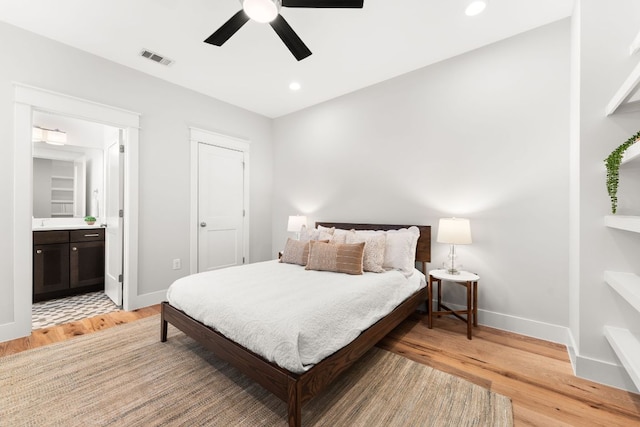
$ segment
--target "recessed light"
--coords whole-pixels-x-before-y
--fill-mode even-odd
[[[479,14],[484,11],[488,3],[484,0],[475,0],[470,2],[465,10],[465,14],[468,16],[474,16]]]
[[[297,90],[301,89],[301,87],[300,83],[294,81],[289,84],[289,89],[293,91],[297,91]]]

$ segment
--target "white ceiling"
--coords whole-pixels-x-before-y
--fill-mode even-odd
[[[364,0],[364,9],[316,9],[282,8],[281,13],[314,54],[298,63],[269,25],[249,22],[221,47],[205,44],[204,40],[241,8],[238,0],[0,0],[0,20],[229,103],[272,118],[278,117],[454,56],[571,15],[573,0],[491,0],[484,14],[468,18],[463,12],[468,0]],[[143,47],[176,61],[173,65],[166,67],[140,57],[139,53]],[[303,88],[295,92],[288,90],[289,82],[296,80]]]

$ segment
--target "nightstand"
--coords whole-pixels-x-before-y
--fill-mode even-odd
[[[433,315],[448,315],[450,314],[467,323],[467,338],[472,340],[472,326],[477,326],[477,292],[479,276],[470,272],[462,271],[458,274],[453,275],[442,269],[429,271],[429,278],[427,287],[428,295],[427,299],[428,309],[428,328],[432,329],[432,319]],[[442,304],[442,280],[458,284],[465,287],[467,295],[467,305],[466,310],[453,310]],[[433,285],[435,282],[437,286],[437,311],[433,311]],[[466,314],[466,318],[461,316]]]

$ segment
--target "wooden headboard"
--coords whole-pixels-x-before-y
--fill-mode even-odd
[[[431,226],[417,226],[420,231],[420,236],[418,240],[416,252],[416,262],[425,263],[431,262]],[[316,222],[316,227],[319,225],[325,227],[332,227],[349,230],[353,229],[360,230],[390,230],[410,227],[412,225],[400,225],[378,224],[358,224],[348,223],[326,222]]]

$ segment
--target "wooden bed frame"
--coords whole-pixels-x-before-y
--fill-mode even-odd
[[[218,357],[228,362],[288,404],[288,420],[289,426],[301,427],[302,406],[334,380],[387,334],[414,312],[419,305],[427,300],[427,291],[426,287],[416,292],[386,316],[363,332],[351,343],[324,359],[304,373],[297,374],[280,367],[225,337],[211,328],[195,320],[183,312],[173,307],[167,302],[161,303],[161,341],[166,343],[168,323],[170,323],[211,351]],[[420,233],[416,254],[416,262],[421,264],[422,271],[426,274],[426,263],[430,262],[431,254],[431,226],[418,226]],[[345,229],[365,229],[384,230],[408,228],[404,225],[358,224],[319,222],[315,225]]]

